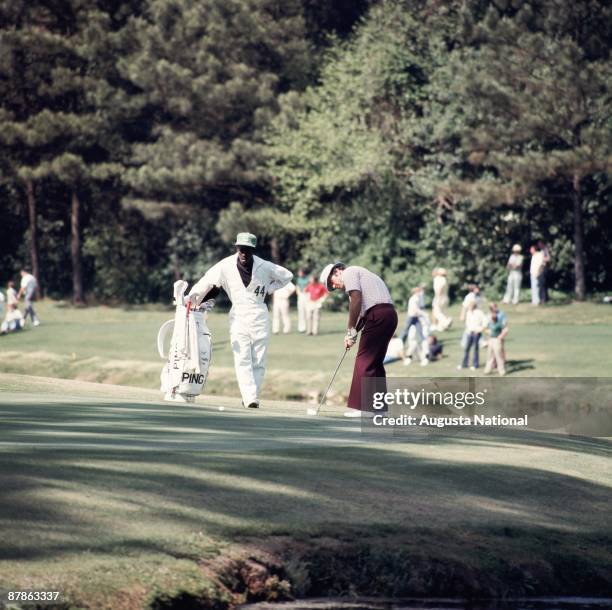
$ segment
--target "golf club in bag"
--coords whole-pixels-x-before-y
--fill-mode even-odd
[[[157,337],[158,351],[161,357],[167,360],[161,372],[161,390],[164,394],[164,400],[176,402],[195,402],[195,397],[202,393],[207,378],[212,352],[211,334],[206,322],[206,313],[214,302],[205,303],[196,309],[184,298],[188,283],[180,279],[174,283],[175,318],[162,324]],[[172,332],[168,355],[164,354],[164,345],[167,335]]]

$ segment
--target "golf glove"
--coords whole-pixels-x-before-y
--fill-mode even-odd
[[[346,348],[348,349],[353,346],[356,342],[358,334],[358,331],[354,328],[349,328],[345,336],[344,343]]]
[[[210,312],[214,308],[215,304],[215,300],[214,299],[210,299],[201,304],[201,308],[203,311]]]

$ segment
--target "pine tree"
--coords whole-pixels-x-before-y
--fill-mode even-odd
[[[308,44],[305,38],[301,4],[296,0],[281,3],[271,0],[151,0],[146,14],[131,23],[138,48],[120,63],[122,73],[142,94],[149,106],[147,141],[134,146],[133,168],[126,177],[132,191],[132,201],[145,207],[147,203],[166,202],[203,205],[217,211],[234,199],[250,202],[265,199],[267,180],[259,131],[275,110],[277,91],[302,78],[308,70]]]
[[[122,173],[122,166],[117,161],[127,149],[118,126],[133,106],[129,103],[124,106],[120,86],[111,80],[117,77],[113,58],[120,40],[116,35],[128,13],[121,17],[112,6],[109,13],[104,2],[99,3],[103,10],[95,4],[73,0],[56,5],[46,2],[17,2],[4,5],[2,39],[3,43],[0,124],[0,137],[8,153],[7,174],[24,184],[27,197],[32,239],[32,265],[37,269],[35,184],[43,186],[51,181],[62,185],[66,195],[64,206],[70,219],[73,301],[81,304],[84,300],[82,253],[82,201],[90,195],[93,182],[110,180]]]
[[[612,65],[610,58],[611,11],[606,2],[559,3],[552,0],[548,2],[522,2],[502,10],[492,3],[483,14],[466,11],[464,27],[468,44],[452,53],[447,66],[440,70],[432,96],[436,104],[430,118],[435,127],[432,140],[438,141],[437,157],[448,170],[447,194],[456,200],[466,199],[485,205],[519,205],[530,196],[546,189],[564,192],[574,216],[574,258],[576,299],[583,300],[586,294],[583,216],[584,212],[583,191],[585,181],[612,169],[612,125],[609,112]]]

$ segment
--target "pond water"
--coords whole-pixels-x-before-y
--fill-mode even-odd
[[[292,602],[247,604],[239,607],[243,610],[612,610],[612,598],[562,597],[542,597],[536,598],[493,600],[422,599],[383,600],[371,598],[350,599],[346,598],[329,598],[298,600]]]

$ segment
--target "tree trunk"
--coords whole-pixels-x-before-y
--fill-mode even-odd
[[[586,297],[585,264],[584,250],[582,196],[581,195],[581,179],[579,175],[575,174],[573,180],[573,190],[572,194],[573,204],[574,228],[574,241],[575,255],[574,259],[575,279],[575,293],[577,301],[584,301]]]
[[[80,202],[78,197],[76,191],[72,191],[71,202],[71,252],[72,264],[73,286],[73,302],[76,304],[81,304],[84,302],[83,295],[83,280],[82,271],[81,248],[80,208]]]
[[[270,245],[271,255],[272,261],[277,264],[281,264],[280,257],[280,252],[277,238],[273,237],[270,241]]]
[[[32,181],[28,180],[26,183],[26,188],[28,212],[30,233],[30,246],[31,272],[37,280],[39,288],[39,292],[41,292],[41,280],[39,267],[38,246],[37,212],[36,207],[36,202],[34,192],[34,186]]]

